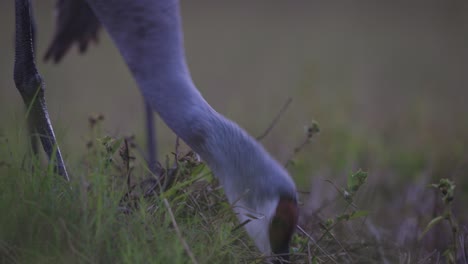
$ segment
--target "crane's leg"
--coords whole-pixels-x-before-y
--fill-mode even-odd
[[[156,173],[157,153],[156,133],[156,129],[154,119],[154,112],[151,106],[145,101],[145,112],[146,122],[147,150],[148,152],[147,161],[150,171],[154,174]]]
[[[27,123],[28,135],[29,135],[31,147],[34,154],[34,155],[38,156],[39,154],[39,141],[38,143],[39,138],[36,135],[34,124],[32,119],[28,117]],[[36,51],[36,42],[36,24],[34,20],[35,19],[31,20],[31,37],[33,53],[34,55]],[[30,9],[31,14],[32,13],[32,9]]]
[[[28,117],[33,127],[39,136],[44,149],[50,160],[55,161],[56,171],[68,181],[69,179],[61,153],[56,141],[53,129],[49,118],[44,95],[44,83],[36,68],[33,47],[34,47],[32,31],[33,23],[32,11],[29,0],[15,0],[16,33],[15,42],[15,54],[14,77],[15,84],[23,99],[28,110]]]

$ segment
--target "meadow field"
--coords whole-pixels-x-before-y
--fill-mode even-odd
[[[290,98],[292,102],[262,142],[272,155],[285,164],[298,187],[301,213],[298,230],[291,249],[293,263],[468,263],[468,15],[468,4],[464,1],[389,1],[378,3],[369,0],[356,2],[306,1],[181,1],[187,56],[193,79],[206,100],[218,111],[238,123],[255,137],[261,135]],[[45,63],[42,58],[54,31],[54,0],[34,1],[37,26],[37,64],[46,84],[46,97],[52,121],[72,179],[71,185],[64,183],[48,166],[44,155],[34,157],[29,146],[24,106],[13,80],[14,42],[14,1],[0,1],[0,263],[260,263],[264,260],[237,222],[216,181],[205,166],[188,154],[189,149],[182,144],[174,157],[176,137],[157,116],[158,154],[166,175],[173,175],[174,181],[167,189],[147,192],[155,177],[149,173],[141,151],[145,146],[143,100],[120,55],[105,32],[101,31],[99,42],[81,56],[74,47],[60,64]],[[307,130],[316,121],[321,131],[308,139]],[[100,115],[105,118],[92,125],[89,120]]]

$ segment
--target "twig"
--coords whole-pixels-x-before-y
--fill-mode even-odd
[[[124,151],[123,149],[122,157],[124,160],[126,168],[127,188],[129,192],[131,188],[131,182],[130,163],[130,158],[129,151],[128,142],[126,138],[124,138]]]
[[[11,261],[7,263],[19,263],[18,256],[17,248],[14,248],[14,246],[9,245],[6,241],[0,240],[0,251],[2,258],[2,260],[6,260]]]
[[[426,256],[423,259],[419,260],[417,264],[421,264],[428,263],[427,261],[429,260],[438,252],[436,248],[435,250],[434,250]]]
[[[348,208],[348,206],[350,206],[354,208],[354,209],[358,209],[357,205],[351,200],[350,202],[348,197],[347,197],[345,192],[348,192],[345,190],[340,190],[338,186],[336,186],[336,185],[333,181],[329,179],[325,179],[324,181],[330,183],[336,190],[345,201],[346,201],[347,205],[345,209],[345,212]],[[350,196],[351,198],[353,197],[351,196]]]
[[[260,141],[267,136],[270,132],[276,125],[280,118],[284,113],[292,102],[292,98],[288,98],[284,105],[283,106],[267,128],[261,135],[256,138],[259,142]]]
[[[312,261],[311,261],[313,257],[312,258],[312,253],[310,249],[310,242],[308,242],[307,245],[307,259],[309,264],[312,264]]]
[[[306,137],[294,150],[290,157],[288,159],[284,166],[287,168],[289,165],[293,163],[293,161],[292,161],[294,157],[295,156],[310,142],[310,138],[308,137]]]
[[[465,234],[462,234],[459,237],[459,241],[461,249],[461,253],[463,261],[465,261],[462,263],[466,264],[468,263],[467,258],[467,256],[465,244]],[[466,234],[466,226],[465,228],[465,232]]]
[[[178,237],[180,240],[186,252],[190,258],[192,262],[192,263],[197,264],[199,264],[198,263],[190,249],[189,245],[186,242],[181,233],[179,229],[176,221],[170,206],[167,200],[168,199],[164,199],[164,203],[166,208],[167,209],[171,219],[173,225]]]
[[[293,152],[289,158],[287,160],[284,166],[285,166],[286,169],[293,161],[294,156],[295,156],[310,142],[314,135],[319,133],[320,131],[320,129],[317,123],[315,121],[310,125],[308,126],[306,131],[306,135],[303,141],[296,147],[295,147]]]
[[[134,148],[140,156],[142,156],[144,160],[148,163],[149,163],[149,161],[146,156],[145,152],[140,145],[136,142],[135,143],[134,135],[129,135],[131,136],[126,136],[123,138],[127,140],[128,142],[129,140],[129,146],[130,148]]]
[[[329,254],[322,248],[320,246],[318,243],[320,241],[317,241],[301,227],[298,225],[295,227],[311,241],[315,244],[318,249],[327,257],[330,258],[331,261],[335,263],[337,263],[336,259],[331,255]]]

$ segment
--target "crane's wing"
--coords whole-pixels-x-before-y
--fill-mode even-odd
[[[97,42],[98,38],[98,33],[101,26],[99,21],[85,0],[58,0],[56,4],[56,30],[52,41],[48,48],[44,58],[45,61],[51,59],[56,63],[60,61],[73,44],[78,44],[79,52],[82,53],[86,51],[91,41]]]

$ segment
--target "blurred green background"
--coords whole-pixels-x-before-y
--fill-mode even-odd
[[[346,173],[361,168],[369,172],[370,184],[382,188],[368,188],[367,202],[378,204],[401,196],[400,183],[414,182],[422,186],[432,178],[449,177],[457,182],[457,195],[467,202],[468,136],[468,1],[371,1],[347,2],[329,1],[182,1],[183,24],[188,61],[195,83],[214,108],[237,122],[254,135],[260,135],[290,96],[294,102],[264,141],[265,146],[278,160],[285,161],[304,136],[304,125],[315,119],[320,125],[321,133],[296,159],[297,163],[291,170],[301,190],[313,192],[303,201],[313,212],[327,196],[322,186],[326,185],[332,194],[335,190],[322,180],[332,178],[344,182]],[[106,133],[116,136],[136,134],[140,142],[144,142],[142,98],[133,80],[107,34],[101,31],[99,43],[91,47],[85,55],[78,55],[74,48],[59,65],[43,62],[42,57],[52,37],[54,26],[54,0],[34,1],[38,33],[38,67],[46,83],[46,95],[51,117],[67,161],[82,156],[88,136],[88,115],[102,112],[106,118],[104,125]],[[0,1],[0,133],[9,136],[23,126],[24,112],[23,103],[14,85],[12,76],[14,23],[13,1]],[[175,136],[158,119],[158,141],[161,155],[173,150]],[[466,220],[466,213],[460,210],[460,217]]]

